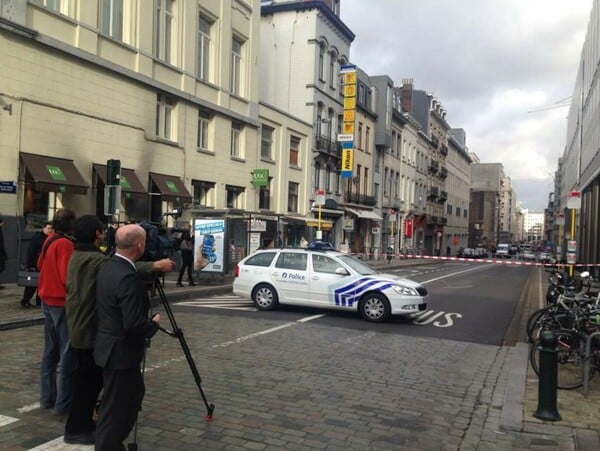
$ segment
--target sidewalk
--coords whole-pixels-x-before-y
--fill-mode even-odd
[[[513,342],[509,339],[499,350],[494,365],[495,370],[489,373],[489,389],[482,392],[480,402],[483,410],[475,412],[473,428],[466,432],[463,449],[545,449],[600,450],[600,375],[591,380],[588,398],[583,396],[583,389],[573,390],[558,390],[558,411],[562,417],[562,421],[548,422],[539,420],[533,416],[538,404],[538,379],[530,368],[528,359],[529,347],[524,338],[525,324],[530,312],[538,308],[543,286],[541,270],[533,269],[515,314],[515,320],[511,327],[518,331]],[[24,289],[13,284],[6,284],[4,289],[0,290],[0,331],[44,323],[40,308],[23,309],[19,304]],[[164,291],[170,302],[231,292],[232,276],[216,276],[211,281],[203,280],[193,286],[176,287],[176,272],[165,276]],[[370,265],[381,271],[407,266],[430,264],[439,264],[438,260],[393,260],[390,264],[386,260],[368,261]],[[155,297],[153,302],[161,302]]]

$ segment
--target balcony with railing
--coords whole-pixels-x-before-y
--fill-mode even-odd
[[[439,176],[444,179],[447,178],[448,175],[448,171],[446,167],[444,166],[443,165],[440,169]]]
[[[427,216],[427,224],[437,224],[438,222],[438,217],[436,216]]]
[[[431,140],[432,142],[434,147],[437,148],[439,144],[439,140],[437,136],[433,135],[431,136]]]
[[[432,200],[437,198],[439,194],[439,190],[438,187],[431,187],[428,192],[428,196],[427,194],[428,199],[432,199]]]
[[[448,220],[448,218],[446,217],[440,217],[440,224],[445,225],[447,224]]]
[[[344,195],[344,201],[347,203],[357,204],[369,206],[374,206],[377,204],[377,200],[375,196],[372,196],[355,193],[346,192]]]
[[[441,203],[445,202],[447,200],[448,196],[448,195],[447,191],[441,190],[438,198]]]
[[[429,172],[432,173],[436,173],[439,169],[439,162],[435,160],[431,160],[429,163],[428,168]]]
[[[439,150],[442,155],[447,156],[448,154],[448,147],[445,145],[441,145],[443,146],[440,146]]]
[[[337,158],[341,158],[341,143],[332,140],[327,137],[320,135],[315,136],[315,144],[316,150],[320,152]]]

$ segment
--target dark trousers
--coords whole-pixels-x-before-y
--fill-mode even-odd
[[[193,251],[189,250],[181,250],[182,264],[178,277],[178,282],[181,283],[184,274],[187,268],[188,277],[188,281],[191,282],[193,281]]]
[[[36,294],[36,304],[37,306],[41,305],[41,300],[37,294],[36,293],[37,287],[25,287],[24,290],[22,300],[21,302],[26,304],[30,302],[34,294]]]
[[[100,414],[96,429],[95,451],[111,451],[123,449],[123,442],[129,435],[136,421],[138,412],[140,410],[145,390],[142,375],[139,368],[117,370],[104,368],[104,391],[100,408]]]
[[[93,354],[93,349],[77,349],[71,348],[75,371],[73,391],[73,397],[69,414],[65,427],[65,434],[81,434],[95,430],[95,423],[93,419],[94,410],[98,397],[103,385],[103,376],[102,369],[95,364]]]

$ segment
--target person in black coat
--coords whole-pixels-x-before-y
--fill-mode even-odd
[[[115,233],[116,253],[99,269],[96,286],[98,329],[94,349],[94,359],[97,365],[103,368],[103,378],[104,392],[96,432],[95,450],[99,451],[124,449],[123,442],[132,430],[142,403],[145,390],[141,370],[147,340],[155,334],[159,327],[160,315],[156,314],[148,320],[149,303],[143,280],[136,270],[134,262],[144,255],[146,234],[141,226],[133,224],[120,227]]]
[[[195,284],[193,277],[194,253],[194,237],[191,232],[191,228],[190,224],[186,224],[182,233],[180,245],[180,249],[182,260],[182,266],[181,266],[177,281],[177,286],[182,287],[182,279],[187,269],[188,277],[189,286],[194,286]]]
[[[44,224],[42,230],[35,233],[32,238],[28,248],[26,262],[27,271],[37,271],[36,265],[44,243],[48,235],[49,235],[53,232],[52,222],[49,221]],[[24,289],[23,296],[20,303],[23,308],[28,308],[33,307],[30,302],[37,289],[36,287],[25,287]],[[41,307],[41,301],[37,294],[35,307]]]

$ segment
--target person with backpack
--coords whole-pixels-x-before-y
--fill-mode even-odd
[[[180,244],[179,246],[182,259],[182,265],[178,276],[177,283],[177,287],[183,287],[182,280],[184,274],[187,269],[189,286],[194,286],[195,284],[193,279],[194,241],[194,237],[192,233],[190,223],[184,225],[184,229],[182,232]]]
[[[34,234],[29,245],[27,253],[26,266],[28,270],[33,271],[33,270],[37,271],[37,261],[42,250],[45,240],[53,232],[52,222],[48,221],[43,226],[42,231],[39,231]],[[23,296],[20,303],[23,308],[30,308],[34,306],[30,302],[38,287],[25,287],[24,289]],[[41,307],[41,300],[38,293],[36,297],[35,307]]]

